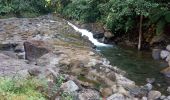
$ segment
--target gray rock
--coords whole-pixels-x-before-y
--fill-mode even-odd
[[[147,83],[150,83],[151,84],[155,82],[155,78],[146,78]]]
[[[167,96],[163,95],[159,98],[162,100],[166,98],[166,97]]]
[[[170,100],[166,98],[164,99],[162,100]]]
[[[166,59],[170,53],[168,51],[164,50],[162,50],[160,54],[160,55],[162,59]]]
[[[161,93],[158,91],[153,90],[149,92],[148,95],[148,100],[155,100],[161,97]]]
[[[147,89],[146,90],[150,91],[150,89],[151,91],[153,87],[152,84],[148,83],[143,87]]]
[[[167,45],[166,50],[170,51],[170,45]]]
[[[167,99],[170,100],[170,96],[167,96]]]
[[[170,85],[167,89],[167,93],[168,91],[170,94]]]
[[[169,54],[165,60],[167,62],[169,62],[170,60],[170,56]]]
[[[104,33],[104,36],[107,38],[112,38],[114,36],[110,31],[109,33],[108,31]]]
[[[116,93],[112,95],[107,98],[106,100],[125,100],[125,98],[122,94]]]
[[[147,97],[142,97],[142,100],[147,100]]]
[[[170,77],[170,67],[168,67],[166,68],[162,70],[161,69],[161,73],[165,75],[166,77]]]
[[[70,80],[68,81],[67,82],[62,84],[60,88],[65,92],[73,92],[79,90],[79,87],[73,82],[75,81]]]
[[[21,74],[23,70],[35,68],[36,66],[31,64],[27,64],[25,61],[25,60],[13,58],[8,56],[1,53],[0,54],[0,62],[1,60],[0,67],[0,77],[2,75],[11,76],[16,75],[16,73],[21,71]]]

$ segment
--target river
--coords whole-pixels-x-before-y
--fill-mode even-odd
[[[116,66],[121,69],[126,71],[127,73],[127,77],[132,80],[136,82],[136,84],[140,85],[144,85],[148,82],[146,82],[146,78],[155,78],[155,84],[153,84],[153,87],[157,90],[164,92],[166,92],[167,84],[164,77],[160,72],[161,69],[165,67],[166,67],[166,65],[164,61],[160,61],[158,59],[157,61],[152,59],[151,54],[149,51],[138,51],[135,49],[124,47],[115,46],[113,47],[97,47],[97,50],[102,53],[104,57],[105,57],[109,60],[112,65]]]
[[[154,85],[153,83],[153,88],[160,91],[164,93],[166,93],[167,84],[164,77],[159,71],[165,67],[167,67],[164,61],[157,60],[153,60],[152,56],[150,51],[139,51],[133,48],[116,46],[104,44],[99,42],[95,39],[93,37],[93,33],[92,33],[85,29],[81,29],[77,27],[69,22],[67,23],[74,28],[74,29],[82,34],[82,36],[87,36],[92,43],[97,46],[96,50],[98,51],[105,57],[110,61],[111,65],[116,66],[121,69],[127,72],[127,77],[132,80],[136,82],[137,85],[144,85],[148,82],[146,82],[146,78],[154,78],[155,80]]]

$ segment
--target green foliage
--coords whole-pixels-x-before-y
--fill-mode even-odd
[[[11,13],[15,14],[19,16],[23,14],[21,13],[27,13],[25,12],[32,13],[44,13],[48,11],[48,9],[46,7],[47,2],[44,0],[0,0],[0,15],[3,15]]]
[[[65,92],[61,94],[63,95],[61,96],[62,98],[62,100],[74,100],[72,94],[70,93]]]
[[[136,25],[138,22],[138,20],[134,20],[139,17],[137,16],[143,15],[147,17],[149,14],[150,9],[151,9],[158,6],[156,3],[152,3],[144,0],[109,0],[109,2],[102,4],[98,5],[100,6],[99,9],[103,16],[102,15],[102,20],[106,25],[109,29],[111,29],[114,34],[121,32],[122,30],[124,34],[125,33],[131,31],[132,31],[132,29],[136,27]]]
[[[6,99],[9,100],[45,100],[44,96],[38,91],[35,89],[39,86],[44,85],[40,80],[33,78],[28,79],[12,78],[7,78],[1,77],[0,80],[0,98],[4,98],[6,100]]]
[[[71,3],[70,3],[64,8],[62,13],[70,18],[76,19],[81,21],[88,22],[92,22],[96,21],[99,16],[100,16],[99,14],[99,10],[97,9],[97,5],[99,1],[97,0],[72,0]]]
[[[165,29],[166,24],[170,23],[170,11],[167,9],[156,9],[151,13],[150,18],[150,22],[154,24],[156,24],[156,35],[159,35],[163,33],[164,31],[164,27]]]

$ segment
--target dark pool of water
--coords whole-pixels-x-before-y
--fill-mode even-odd
[[[153,84],[155,89],[159,90],[160,91],[165,92],[167,85],[167,84],[163,75],[161,73],[160,75],[160,70],[167,66],[166,65],[165,62],[157,60],[157,61],[152,59],[151,54],[150,52],[142,51],[138,51],[134,49],[130,48],[122,47],[114,46],[116,47],[97,47],[97,51],[98,49],[103,55],[104,56],[111,62],[111,64],[116,66],[120,68],[121,69],[126,71],[128,75],[126,76],[130,79],[136,82],[136,84],[140,85],[144,85],[148,82],[146,82],[146,78],[154,78],[156,79],[155,84]],[[160,83],[160,87],[159,85]]]

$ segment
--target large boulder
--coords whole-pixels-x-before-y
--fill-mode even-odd
[[[49,53],[50,51],[49,44],[43,41],[39,40],[30,40],[32,41],[28,41],[24,42],[25,56],[26,59],[32,61],[33,61],[42,56],[45,54]]]

